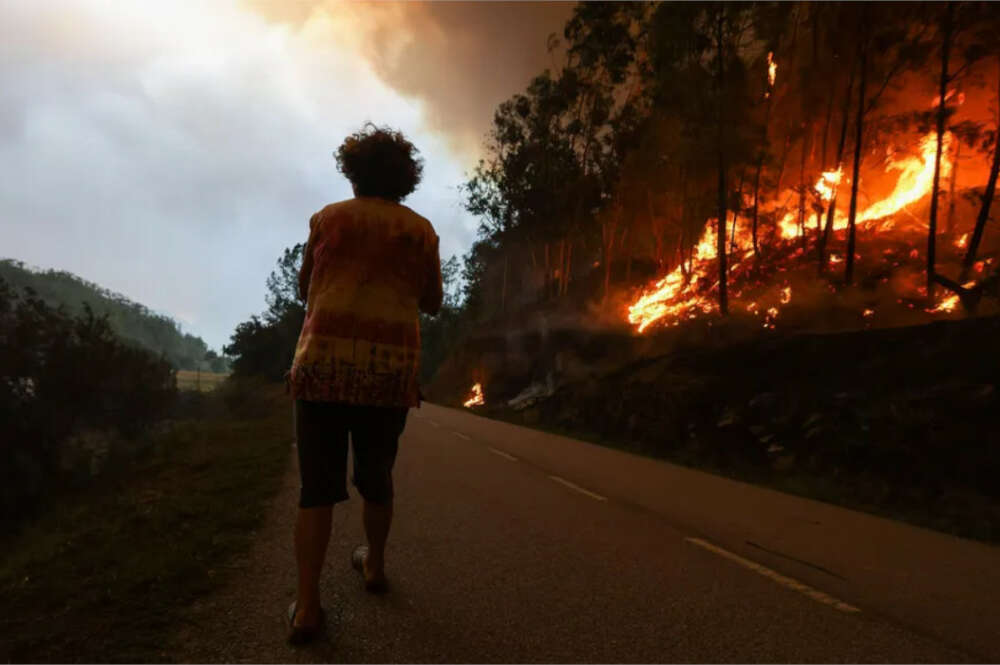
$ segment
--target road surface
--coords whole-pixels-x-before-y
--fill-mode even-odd
[[[190,661],[285,662],[545,662],[698,661],[959,662],[1000,660],[1000,550],[991,547],[561,437],[477,417],[467,412],[426,405],[412,412],[401,446],[396,473],[397,512],[387,556],[392,592],[384,598],[367,596],[349,565],[350,550],[363,539],[357,498],[337,508],[323,591],[330,622],[327,640],[296,650],[284,644],[284,610],[294,597],[295,578],[290,540],[297,490],[295,464],[248,557],[238,562],[226,589],[197,603],[163,657]]]

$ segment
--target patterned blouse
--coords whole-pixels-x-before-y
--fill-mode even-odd
[[[310,235],[302,268],[308,272],[307,311],[289,375],[290,392],[295,399],[364,405],[410,407],[419,405],[418,377],[420,348],[418,309],[436,315],[442,301],[442,288],[437,236],[430,222],[405,206],[378,198],[359,197],[326,206],[310,218]]]

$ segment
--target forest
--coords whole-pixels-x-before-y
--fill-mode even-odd
[[[227,371],[227,361],[209,348],[201,338],[181,331],[180,326],[168,316],[156,313],[124,296],[87,281],[69,272],[52,270],[34,270],[22,263],[11,259],[0,260],[0,277],[17,290],[29,288],[42,300],[52,307],[65,306],[70,315],[82,315],[86,305],[98,316],[106,316],[111,330],[125,341],[158,354],[162,354],[174,369],[199,369],[220,372]]]
[[[769,329],[779,326],[791,304],[810,311],[801,317],[837,327],[918,323],[943,313],[995,308],[996,246],[992,208],[998,168],[997,133],[1000,91],[999,11],[994,3],[580,3],[561,36],[551,36],[548,48],[565,56],[561,70],[543,72],[496,110],[484,158],[463,188],[465,207],[481,220],[479,240],[464,258],[464,315],[469,322],[490,320],[539,303],[552,310],[569,310],[587,321],[644,333],[703,317],[742,317]]]

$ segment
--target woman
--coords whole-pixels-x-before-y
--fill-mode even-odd
[[[352,182],[355,198],[329,205],[313,215],[299,279],[300,292],[308,307],[288,379],[293,399],[301,488],[295,535],[298,581],[297,601],[289,608],[290,642],[303,643],[315,638],[325,620],[319,597],[319,581],[331,529],[332,504],[348,499],[345,480],[349,434],[353,449],[353,483],[363,499],[363,521],[368,543],[352,553],[352,565],[362,574],[367,591],[385,591],[384,552],[392,517],[393,499],[392,469],[408,409],[420,405],[417,381],[420,346],[418,310],[436,315],[443,299],[437,236],[430,222],[400,203],[421,181],[422,163],[414,146],[399,132],[369,124],[345,140],[336,153],[338,168]]]

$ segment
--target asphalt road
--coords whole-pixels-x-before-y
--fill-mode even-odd
[[[571,440],[475,417],[465,412],[428,405],[411,413],[398,458],[396,519],[387,556],[392,592],[383,598],[367,596],[349,565],[349,552],[362,538],[358,499],[337,508],[323,589],[329,620],[328,638],[305,649],[285,646],[283,612],[295,594],[290,539],[298,481],[291,475],[253,549],[224,591],[193,606],[190,621],[164,651],[164,658],[199,661],[314,662],[645,662],[684,661],[962,662],[1000,660],[1000,621],[995,605],[1000,584],[1000,556],[997,549]]]

